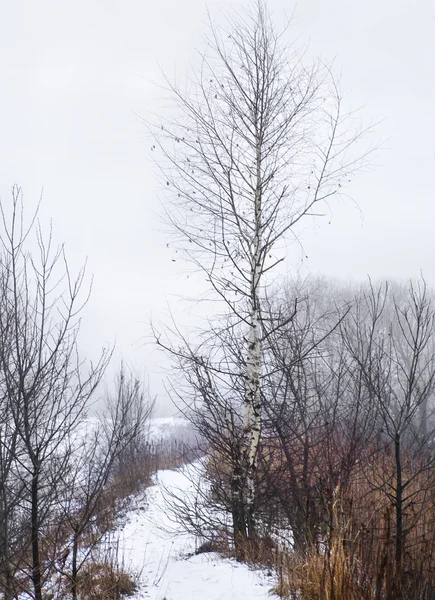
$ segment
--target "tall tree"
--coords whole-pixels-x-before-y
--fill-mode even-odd
[[[329,69],[319,62],[309,65],[297,51],[285,44],[284,33],[277,32],[263,2],[259,0],[248,10],[222,26],[212,23],[201,65],[184,91],[179,85],[167,82],[179,110],[174,119],[166,119],[156,129],[153,150],[162,151],[163,159],[158,159],[169,195],[167,217],[175,233],[175,245],[205,276],[214,298],[225,305],[224,328],[229,328],[243,341],[244,351],[238,365],[229,366],[220,353],[209,349],[203,339],[196,349],[176,349],[160,337],[160,344],[205,368],[210,375],[210,386],[220,385],[213,375],[237,376],[243,384],[242,420],[244,465],[242,474],[235,475],[234,488],[242,498],[243,513],[234,520],[235,533],[253,537],[255,530],[256,469],[262,419],[261,381],[264,374],[262,360],[268,337],[281,323],[262,312],[262,304],[273,274],[285,257],[285,243],[296,234],[299,221],[316,215],[316,207],[341,193],[351,173],[367,158],[353,155],[353,144],[362,134],[362,130],[352,129],[352,115],[344,114],[339,88]]]

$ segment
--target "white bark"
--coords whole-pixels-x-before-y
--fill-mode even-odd
[[[245,416],[248,415],[249,421],[249,428],[245,430],[247,445],[247,463],[246,506],[248,521],[248,526],[249,534],[252,535],[254,526],[253,519],[254,507],[256,492],[256,471],[257,457],[260,438],[261,424],[261,395],[260,382],[261,360],[261,331],[259,315],[259,311],[256,307],[253,312],[247,358],[247,380],[245,406]]]
[[[245,416],[244,414],[247,463],[246,506],[249,536],[253,534],[254,524],[253,519],[256,490],[256,468],[261,426],[261,391],[260,386],[261,364],[261,334],[260,301],[259,289],[263,272],[262,249],[262,201],[261,156],[261,141],[258,128],[258,123],[256,123],[256,182],[254,204],[255,231],[252,248],[251,271],[251,296],[252,310],[247,352],[246,369]]]

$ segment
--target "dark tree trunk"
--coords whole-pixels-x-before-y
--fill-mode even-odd
[[[13,581],[14,579],[11,567],[9,540],[9,534],[8,529],[9,525],[8,520],[8,515],[6,514],[6,510],[2,510],[0,516],[2,529],[1,538],[1,549],[0,572],[0,585],[3,595],[3,600],[11,600],[13,597]]]
[[[235,467],[231,479],[231,495],[233,530],[234,542],[236,554],[236,558],[239,560],[243,560],[243,544],[247,537],[247,527],[245,510],[245,506],[243,500],[243,490],[241,472],[240,467]]]
[[[401,454],[400,435],[396,433],[395,440],[395,450],[396,472],[396,497],[395,501],[396,517],[396,540],[395,557],[397,570],[397,574],[401,573],[402,560],[403,556],[403,496],[402,473]]]
[[[78,565],[77,567],[78,549],[79,536],[78,532],[74,532],[74,536],[72,552],[72,577],[71,588],[72,600],[77,600],[77,583]]]
[[[32,579],[34,590],[35,600],[42,600],[42,589],[41,566],[39,538],[39,470],[37,466],[34,469],[31,487],[31,525],[32,547]]]

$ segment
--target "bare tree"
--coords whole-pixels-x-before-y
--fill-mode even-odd
[[[2,397],[0,401],[0,587],[6,600],[11,600],[16,593],[15,575],[21,564],[20,557],[22,553],[22,542],[27,536],[27,531],[22,529],[20,522],[21,507],[25,490],[18,468],[23,456],[22,449],[14,423],[10,400],[2,383]]]
[[[341,290],[331,290],[322,281],[309,280],[300,284],[293,282],[285,287],[283,296],[276,294],[271,311],[282,310],[282,321],[293,309],[294,299],[299,298],[297,315],[284,326],[277,329],[268,339],[267,367],[262,386],[264,413],[263,455],[269,463],[266,483],[270,496],[278,501],[278,509],[285,517],[286,524],[292,529],[294,548],[300,553],[310,552],[319,538],[325,539],[331,510],[333,493],[339,483],[344,488],[365,437],[361,434],[366,430],[359,416],[362,398],[352,380],[352,373],[339,336],[340,326],[347,317],[350,309],[348,303],[340,299]]]
[[[70,468],[72,436],[84,415],[90,399],[104,372],[111,353],[104,349],[97,363],[86,367],[78,358],[77,340],[80,324],[80,313],[87,299],[84,283],[85,271],[81,269],[75,278],[71,275],[63,248],[54,248],[51,234],[44,236],[35,214],[27,226],[24,216],[21,190],[15,186],[12,191],[12,204],[10,212],[5,205],[1,206],[3,233],[0,238],[1,250],[2,285],[0,300],[0,368],[4,391],[9,403],[13,434],[22,454],[13,453],[14,460],[19,459],[19,473],[23,488],[23,508],[30,534],[31,557],[25,555],[20,558],[29,569],[35,600],[43,600],[43,586],[53,567],[52,561],[43,561],[44,529],[51,526],[63,475]],[[36,236],[36,252],[28,250],[32,234]]]
[[[105,496],[111,495],[111,486],[118,484],[113,479],[116,461],[128,450],[144,441],[146,424],[151,414],[154,403],[145,394],[142,383],[129,372],[122,363],[116,379],[115,391],[107,396],[106,412],[99,419],[87,423],[82,440],[75,452],[76,458],[74,470],[66,475],[64,486],[68,493],[64,507],[64,519],[72,532],[68,544],[63,550],[63,559],[59,567],[60,572],[66,575],[70,582],[72,599],[76,600],[78,596],[78,574],[89,558],[90,553],[106,531],[102,526],[94,536],[89,535],[85,550],[79,555],[80,546],[84,533],[89,531],[91,520],[97,515],[101,517],[102,505]],[[71,553],[70,570],[66,569],[66,557]],[[140,459],[145,460],[143,453]]]
[[[434,431],[433,418],[429,419],[429,399],[433,397],[435,382],[435,351],[434,338],[435,310],[433,299],[426,286],[425,281],[410,285],[407,294],[401,298],[394,295],[386,284],[377,287],[370,285],[368,289],[363,291],[357,302],[353,320],[342,326],[345,342],[361,373],[363,382],[370,396],[378,437],[377,446],[368,447],[364,464],[368,480],[373,488],[383,493],[394,508],[395,520],[395,557],[397,578],[401,577],[408,536],[424,513],[427,494],[433,492],[435,459],[432,448]],[[420,412],[423,406],[427,419],[422,428]]]
[[[283,35],[274,28],[263,1],[259,0],[251,10],[230,21],[227,28],[212,24],[201,66],[185,92],[176,84],[168,84],[180,111],[175,120],[164,120],[155,135],[155,144],[163,154],[160,164],[167,189],[174,201],[168,205],[167,217],[175,233],[175,247],[204,274],[214,298],[222,303],[226,314],[222,327],[232,327],[243,342],[243,351],[236,371],[243,388],[242,420],[244,465],[242,477],[234,473],[234,485],[242,499],[241,510],[234,523],[234,531],[254,537],[257,458],[262,424],[262,395],[263,357],[266,340],[279,324],[263,317],[262,306],[271,277],[285,258],[285,241],[296,235],[299,222],[306,217],[318,216],[317,207],[340,195],[351,175],[366,159],[352,153],[353,144],[363,132],[350,129],[352,115],[344,114],[339,88],[329,69],[319,62],[309,67],[297,52],[285,45]],[[220,376],[226,369],[220,365],[220,356],[209,352],[206,366],[208,373]],[[199,356],[186,349],[186,360],[203,365]],[[157,336],[161,345],[178,353],[179,349]],[[208,349],[203,342],[201,349],[203,357]]]
[[[211,327],[201,344],[194,345],[186,339],[180,352],[171,354],[176,361],[177,372],[184,374],[181,380],[172,381],[168,391],[174,401],[199,434],[197,453],[198,459],[209,453],[208,468],[211,481],[209,504],[213,504],[228,511],[232,515],[233,531],[236,542],[247,534],[244,513],[242,490],[246,473],[244,469],[244,441],[243,424],[241,415],[244,399],[244,380],[242,368],[244,346],[243,341],[233,326],[215,328]],[[219,522],[216,527],[225,529],[224,523]],[[202,537],[208,537],[203,526]],[[199,496],[204,497],[204,490],[199,490]],[[198,518],[198,514],[194,514],[190,520]],[[241,557],[237,543],[236,545],[237,554]]]

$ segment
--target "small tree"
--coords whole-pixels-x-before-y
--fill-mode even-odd
[[[76,467],[73,472],[68,474],[64,484],[68,492],[64,507],[64,518],[72,533],[68,547],[63,551],[64,557],[71,552],[71,570],[65,568],[65,561],[60,565],[60,571],[70,579],[72,600],[78,599],[78,574],[86,563],[93,548],[100,540],[106,530],[103,526],[94,536],[89,535],[86,550],[79,556],[80,545],[84,534],[89,530],[92,519],[96,516],[102,516],[104,498],[112,493],[111,487],[116,486],[119,482],[113,481],[116,462],[126,450],[143,441],[146,423],[150,416],[153,408],[153,403],[145,394],[141,382],[126,371],[125,365],[121,365],[116,381],[115,393],[108,395],[105,414],[95,421],[87,422],[82,443],[75,449]],[[142,461],[147,458],[142,454]]]
[[[12,207],[9,218],[5,205],[0,206],[4,233],[0,237],[1,251],[2,287],[0,293],[0,369],[3,388],[10,412],[7,425],[11,428],[15,446],[10,448],[10,456],[19,466],[18,470],[23,498],[22,506],[30,534],[31,558],[25,554],[19,558],[29,566],[35,600],[42,600],[44,582],[49,576],[53,566],[51,561],[43,561],[44,545],[47,539],[44,534],[51,525],[60,493],[61,482],[71,463],[72,437],[85,413],[88,403],[106,368],[110,355],[107,350],[103,350],[98,362],[86,369],[78,357],[77,340],[80,324],[80,313],[86,301],[86,294],[83,300],[84,269],[80,270],[76,278],[71,275],[63,248],[53,248],[51,233],[45,238],[34,214],[29,225],[25,224],[21,190],[15,186],[12,191]],[[28,244],[32,233],[36,233],[36,252],[29,251]]]
[[[369,394],[378,437],[377,446],[367,448],[367,457],[364,463],[368,481],[373,488],[383,493],[394,508],[396,573],[399,588],[408,536],[424,513],[426,495],[434,488],[435,460],[433,449],[434,422],[429,413],[429,408],[433,409],[433,396],[435,388],[435,346],[434,342],[435,310],[433,299],[423,281],[415,285],[411,283],[407,294],[400,299],[392,293],[387,285],[377,287],[371,286],[363,292],[357,302],[353,321],[343,326],[344,340],[361,373],[363,382]],[[423,407],[427,418],[423,427],[421,421],[421,411]]]
[[[271,311],[282,310],[282,320],[293,311],[294,299],[299,297],[297,315],[286,325],[276,330],[268,339],[267,373],[263,383],[264,426],[265,434],[263,441],[264,453],[270,464],[268,476],[265,482],[271,496],[278,501],[279,508],[291,530],[296,551],[303,554],[311,552],[320,535],[324,540],[330,523],[334,492],[337,486],[346,487],[354,464],[368,435],[367,424],[360,416],[365,399],[355,381],[339,333],[340,327],[348,317],[351,309],[349,303],[340,298],[341,290],[332,290],[321,281],[309,280],[302,285],[293,283],[285,287],[282,297],[277,294]]]
[[[18,432],[14,426],[13,416],[10,400],[6,392],[3,381],[2,390],[2,397],[0,401],[0,588],[4,595],[4,600],[11,600],[15,595],[16,590],[15,581],[15,574],[21,565],[23,541],[27,536],[27,531],[21,528],[21,509],[26,490],[19,472],[19,466],[23,456],[22,447],[19,442]]]

